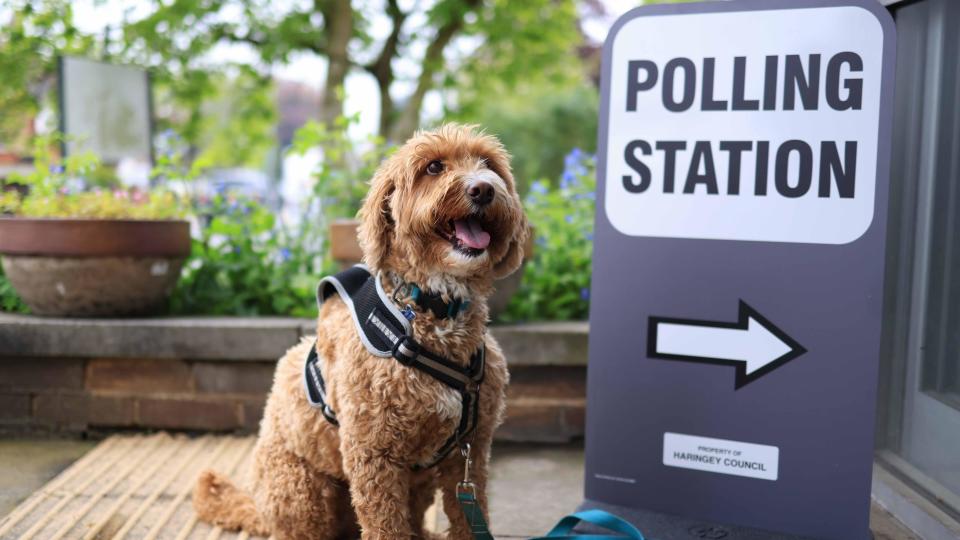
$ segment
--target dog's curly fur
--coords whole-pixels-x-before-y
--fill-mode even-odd
[[[431,377],[391,359],[372,357],[361,343],[347,307],[338,297],[323,303],[318,320],[316,349],[321,358],[330,404],[339,416],[339,429],[325,420],[304,398],[302,371],[311,343],[306,340],[289,350],[279,361],[255,449],[254,482],[250,495],[216,472],[204,471],[196,483],[193,500],[199,518],[222,527],[288,539],[353,537],[403,539],[429,536],[423,529],[423,517],[438,487],[442,490],[444,510],[451,524],[449,537],[466,540],[473,537],[456,501],[456,485],[463,475],[463,457],[456,451],[431,470],[413,471],[410,466],[427,461],[457,427],[461,411],[459,394]],[[508,373],[501,349],[486,330],[488,315],[486,300],[493,291],[493,281],[514,272],[521,263],[528,227],[510,169],[509,156],[498,140],[470,126],[446,125],[434,131],[418,133],[380,166],[362,207],[359,235],[365,261],[373,272],[383,271],[383,286],[388,294],[405,281],[450,297],[470,299],[469,308],[454,319],[438,319],[428,310],[420,310],[412,323],[415,338],[425,346],[465,366],[482,342],[486,348],[485,378],[481,388],[479,422],[473,436],[472,475],[481,507],[487,512],[486,485],[489,454],[494,429],[503,421]],[[470,215],[479,220],[491,237],[489,246],[479,254],[458,249],[449,224]],[[465,190],[477,180],[494,185],[494,202],[482,207],[475,206]],[[430,175],[426,169],[433,160],[443,163],[443,172]]]

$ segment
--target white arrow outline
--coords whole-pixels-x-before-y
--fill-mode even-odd
[[[805,348],[746,303],[740,299],[738,322],[731,323],[650,316],[648,330],[647,351],[649,358],[732,365],[737,368],[735,389],[738,389],[766,374],[787,362],[807,352]]]

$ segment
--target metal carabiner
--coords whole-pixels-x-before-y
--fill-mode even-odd
[[[461,454],[464,459],[464,475],[463,479],[462,484],[466,485],[473,484],[470,480],[470,469],[472,462],[470,455],[471,451],[471,447],[470,443],[466,443],[460,448]]]
[[[408,283],[405,282],[395,288],[393,292],[392,298],[395,303],[399,305],[401,302],[400,300],[408,294],[410,287]]]

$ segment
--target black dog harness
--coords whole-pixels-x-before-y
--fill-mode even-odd
[[[472,355],[469,367],[465,369],[448,359],[423,348],[413,337],[409,319],[414,317],[409,308],[401,312],[383,290],[379,277],[373,277],[365,265],[357,265],[349,269],[321,280],[317,292],[318,303],[322,304],[335,291],[349,308],[359,336],[367,350],[375,356],[386,358],[392,357],[403,365],[423,372],[460,393],[462,407],[460,421],[455,431],[427,463],[414,465],[415,470],[429,468],[443,460],[456,447],[463,444],[476,427],[479,410],[479,392],[484,373],[485,352],[483,345]],[[334,425],[339,425],[336,414],[327,403],[326,387],[321,374],[321,361],[313,345],[305,362],[304,382],[308,403],[320,410],[326,419]],[[446,313],[455,316],[463,304],[458,301],[456,309],[448,309]]]

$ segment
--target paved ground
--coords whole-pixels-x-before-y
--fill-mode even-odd
[[[583,449],[580,445],[562,446],[500,445],[494,451],[491,487],[491,519],[495,536],[499,538],[526,538],[546,533],[560,517],[576,508],[581,500],[583,473]],[[94,446],[94,443],[62,440],[0,440],[0,516],[5,515],[17,504]],[[912,540],[916,538],[903,529],[888,513],[874,505],[870,521],[877,540]]]
[[[78,458],[95,446],[95,442],[71,440],[39,440],[0,439],[0,516],[4,516],[31,493],[39,488]]]

